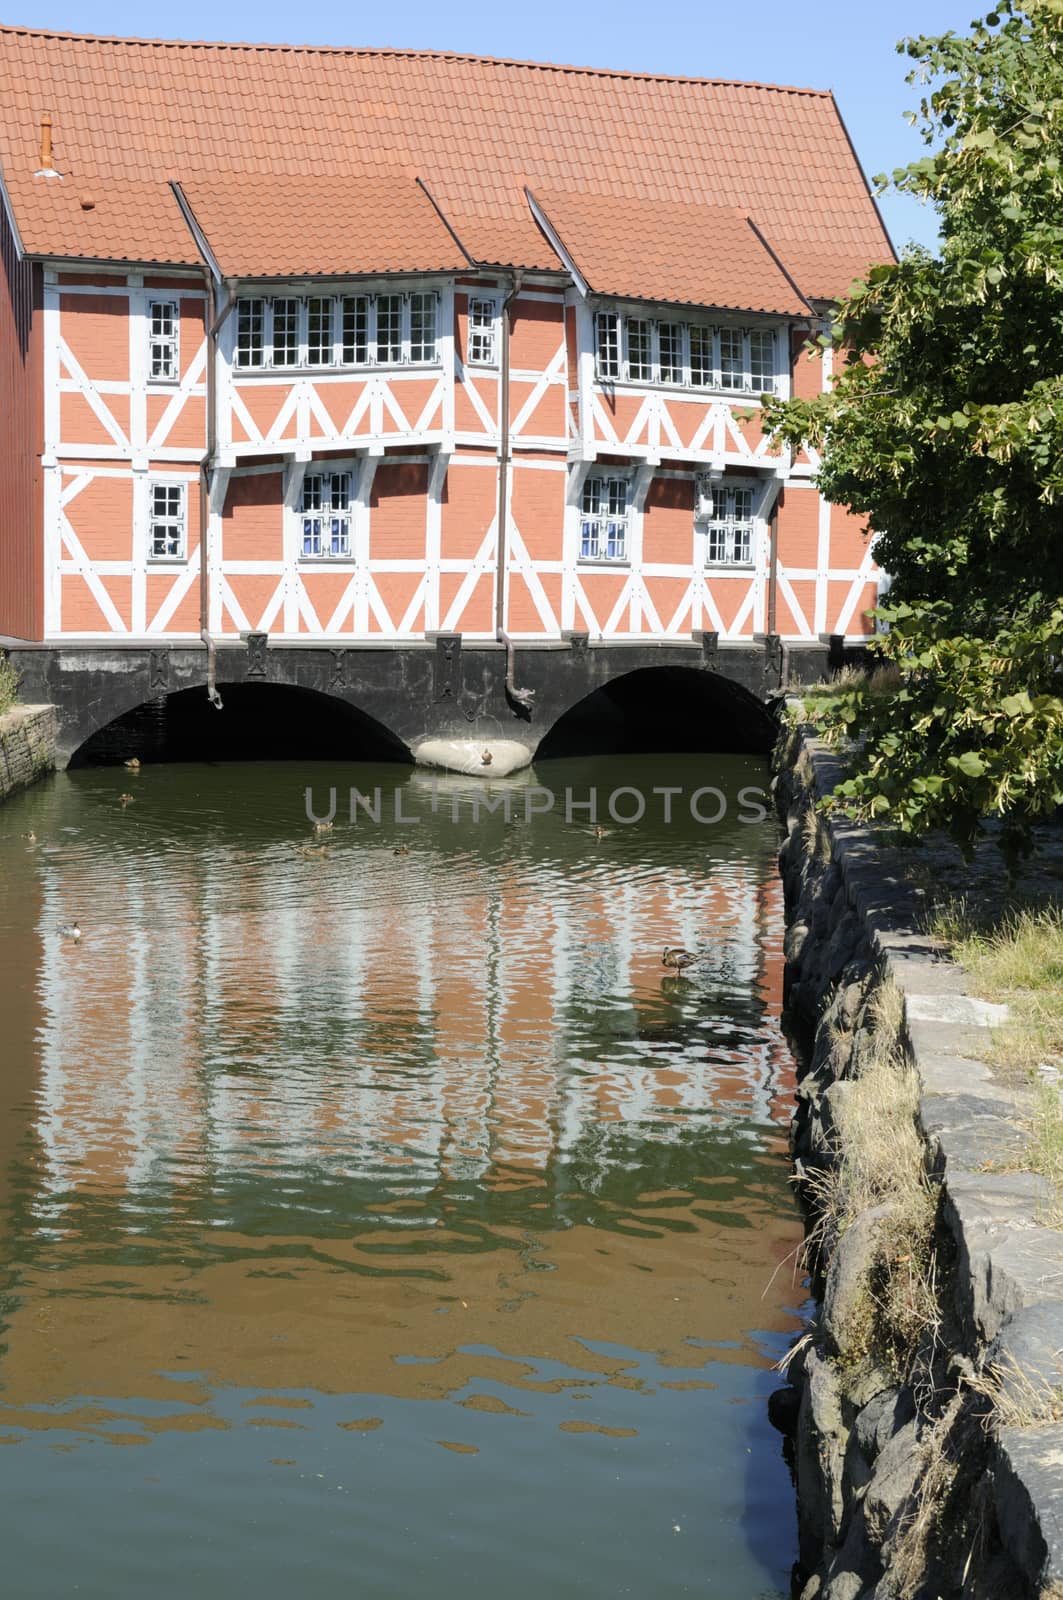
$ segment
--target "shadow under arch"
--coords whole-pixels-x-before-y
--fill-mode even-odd
[[[618,753],[692,753],[769,754],[778,730],[769,708],[744,686],[711,672],[683,666],[664,666],[633,669],[595,690],[564,712],[538,744],[534,760]]]
[[[409,748],[383,724],[345,699],[288,684],[224,683],[218,685],[224,707],[219,711],[211,705],[201,685],[140,703],[95,731],[75,750],[68,763],[69,768],[120,763],[135,757],[146,762],[330,760],[413,763]]]

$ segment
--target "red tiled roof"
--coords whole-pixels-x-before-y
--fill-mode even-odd
[[[529,217],[523,188],[606,195],[648,207],[664,201],[733,208],[753,217],[808,296],[832,298],[869,262],[890,258],[890,246],[831,95],[810,90],[549,66],[425,52],[302,48],[103,39],[0,27],[0,161],[24,244],[33,254],[192,262],[196,251],[176,242],[171,218],[133,218],[145,195],[137,186],[175,178],[191,188],[195,180],[352,179],[381,164],[419,174],[477,259],[532,267],[556,264]],[[37,179],[41,116],[53,115],[55,163],[65,180]],[[96,198],[91,212],[54,197],[59,188]]]
[[[738,211],[677,201],[659,201],[649,208],[635,200],[538,190],[532,196],[570,258],[592,291],[610,296],[801,316],[810,310],[752,223]]]
[[[266,177],[213,179],[196,176],[180,187],[224,277],[292,277],[465,270],[471,263],[412,174],[397,170],[360,177]]]

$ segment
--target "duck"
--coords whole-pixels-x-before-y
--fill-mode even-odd
[[[29,845],[34,845],[38,842],[36,833],[31,828],[31,830],[23,834],[22,837]]]
[[[407,856],[409,853],[409,847],[406,843],[402,843],[394,848],[392,852],[393,856]]]
[[[129,771],[138,772],[141,768],[141,763],[139,758],[134,757],[124,761],[124,765]]]
[[[319,820],[314,822],[314,829],[315,833],[320,834],[331,832],[333,828],[333,821],[325,821]]]
[[[119,797],[119,802],[123,808],[134,802],[134,796],[129,793],[122,793]]]
[[[493,754],[489,748],[485,747],[481,753],[481,762],[483,766],[490,766],[493,761]]]
[[[81,937],[81,931],[79,921],[76,916],[72,923],[59,925],[59,932],[62,937],[69,938],[76,942],[80,941]]]
[[[322,846],[301,846],[298,852],[301,856],[308,858],[325,858],[329,853],[326,847]]]
[[[682,947],[665,947],[662,957],[662,965],[677,974],[681,974],[700,959],[698,955]]]
[[[593,830],[593,835],[598,841],[607,836],[607,830],[599,824],[596,824]]]

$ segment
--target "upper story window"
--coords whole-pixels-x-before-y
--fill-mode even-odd
[[[469,364],[491,366],[496,365],[496,323],[497,311],[495,299],[487,297],[470,297],[468,315],[468,342],[467,355]]]
[[[184,559],[187,551],[187,485],[182,482],[151,481],[148,486],[149,498],[149,558],[153,560]]]
[[[580,560],[625,562],[628,557],[628,529],[632,482],[628,474],[591,475],[585,480],[582,494]]]
[[[433,291],[335,296],[244,297],[237,301],[234,365],[240,370],[366,366],[425,365],[438,364],[439,296]]]
[[[300,507],[302,537],[301,554],[303,558],[350,558],[352,550],[351,538],[352,516],[352,473],[349,469],[306,472],[302,485]]]
[[[596,316],[596,365],[598,381],[610,382],[655,383],[737,392],[753,396],[778,390],[776,338],[771,329],[745,329],[650,318],[625,312],[599,311]]]
[[[176,302],[167,300],[154,300],[149,302],[148,310],[149,322],[149,379],[159,382],[178,382],[180,375],[179,350],[179,307]]]
[[[713,482],[703,477],[697,484],[697,516],[706,533],[706,565],[749,566],[754,561],[755,501],[755,487],[748,483]]]

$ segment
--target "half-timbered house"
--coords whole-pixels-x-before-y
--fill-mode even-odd
[[[0,635],[43,643],[232,640],[256,631],[279,643],[410,642],[440,632],[552,642],[575,630],[619,644],[713,632],[724,642],[775,634],[795,647],[867,634],[877,577],[862,523],[819,498],[813,458],[775,447],[759,425],[763,395],[815,392],[830,381],[831,356],[805,353],[849,281],[891,249],[831,93],[402,51],[178,43],[94,38],[0,28],[0,231],[6,288],[0,297]]]

